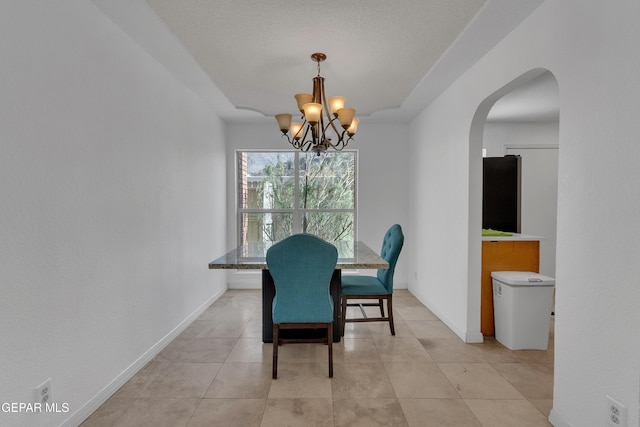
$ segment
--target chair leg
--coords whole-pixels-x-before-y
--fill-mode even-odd
[[[331,321],[329,324],[328,322],[327,333],[328,354],[329,372],[329,377],[332,378],[333,376],[333,354],[332,350],[333,336],[333,324]]]
[[[277,380],[277,371],[278,357],[279,335],[279,325],[275,324],[273,326],[273,350],[272,373],[272,378]]]
[[[394,337],[395,335],[395,331],[393,318],[392,301],[392,294],[389,294],[387,298],[387,307],[389,322],[391,333]]]
[[[379,302],[379,306],[381,315],[381,317],[384,317],[384,312],[383,299],[379,299],[378,302]]]
[[[341,332],[341,336],[344,336],[345,330],[346,319],[347,301],[347,297],[343,295],[341,298],[341,326],[340,324]]]

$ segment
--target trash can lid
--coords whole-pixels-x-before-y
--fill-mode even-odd
[[[555,278],[539,274],[539,273],[523,271],[497,271],[491,273],[491,277],[507,285],[522,286],[555,286]]]

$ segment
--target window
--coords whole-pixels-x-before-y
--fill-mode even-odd
[[[354,243],[357,214],[356,203],[356,151],[346,151],[325,153],[319,156],[315,154],[295,151],[237,151],[238,191],[238,241],[241,246],[250,247],[254,244],[267,244],[276,242],[292,234],[306,232],[316,235],[328,241]]]

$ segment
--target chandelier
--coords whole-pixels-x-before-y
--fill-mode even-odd
[[[298,108],[302,114],[301,118],[302,122],[291,122],[292,114],[275,114],[280,130],[294,148],[305,151],[311,150],[319,155],[331,148],[339,151],[346,147],[356,133],[359,119],[354,118],[355,109],[349,108],[344,108],[345,98],[336,96],[326,99],[324,84],[324,78],[320,76],[320,63],[326,59],[326,55],[322,53],[313,53],[310,58],[317,63],[318,75],[313,78],[313,94],[295,94]],[[340,129],[335,123],[339,121]]]

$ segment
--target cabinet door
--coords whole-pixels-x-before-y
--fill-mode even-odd
[[[484,336],[495,336],[494,320],[493,295],[491,272],[496,271],[529,271],[538,273],[540,260],[539,241],[523,241],[502,240],[498,241],[482,241],[482,248],[481,296],[481,331]]]

